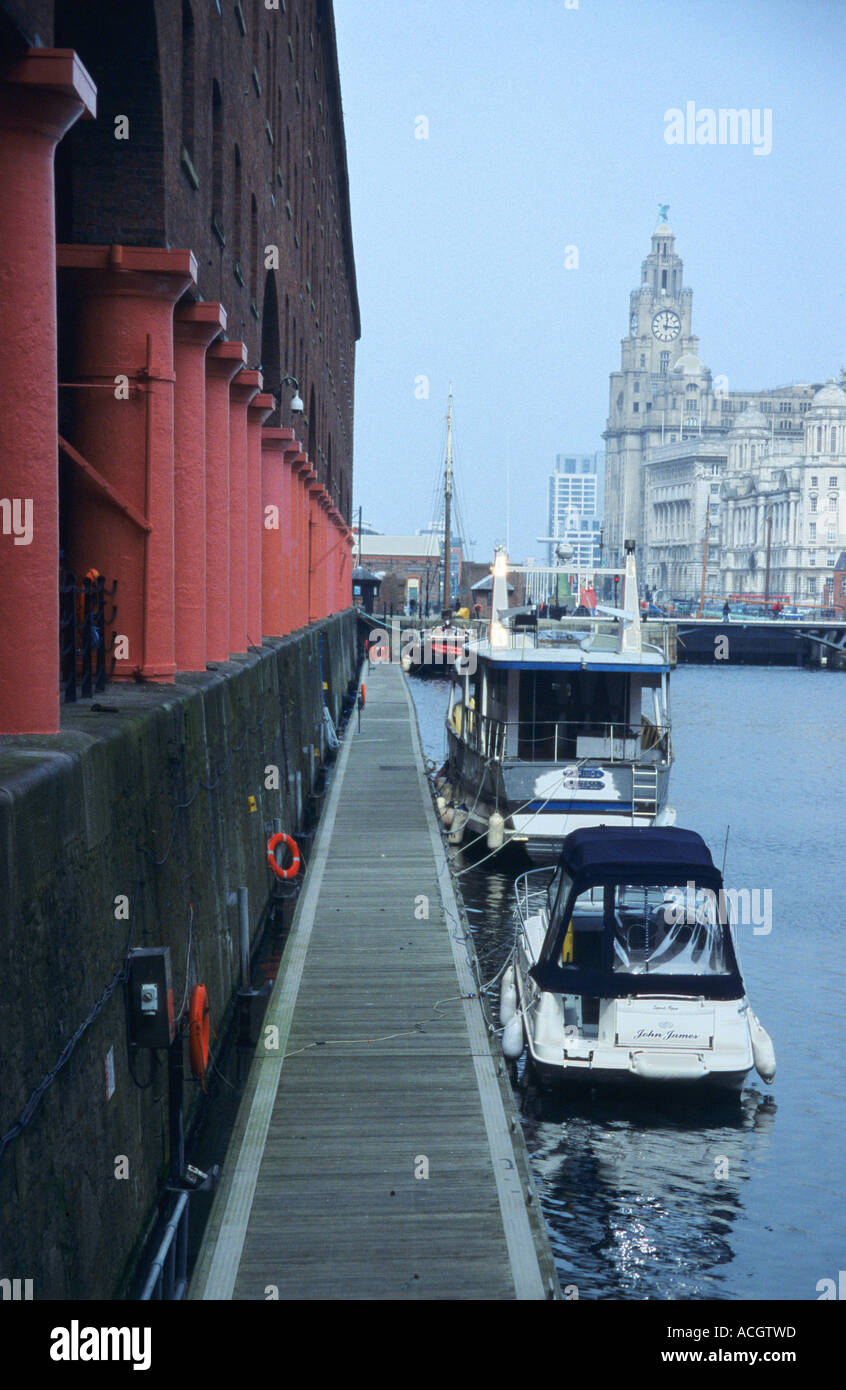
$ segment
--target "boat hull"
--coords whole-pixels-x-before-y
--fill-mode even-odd
[[[532,1071],[545,1084],[565,1084],[572,1087],[603,1086],[639,1089],[654,1086],[700,1091],[715,1090],[738,1093],[755,1064],[745,1000],[716,1001],[675,996],[653,996],[598,1000],[598,1023],[589,1033],[571,1020],[579,1018],[583,1002],[576,996],[559,996],[539,989],[528,973],[531,962],[524,946],[518,946],[513,960],[518,1006],[523,1019],[523,1034]]]
[[[565,836],[575,829],[600,825],[617,826],[672,825],[676,812],[668,804],[670,764],[655,763],[655,795],[649,807],[636,802],[633,764],[624,762],[611,763],[598,758],[579,767],[572,763],[528,762],[517,759],[487,760],[448,726],[448,758],[446,775],[453,790],[455,804],[467,807],[466,833],[477,836],[485,832],[491,812],[496,809],[506,818],[505,843],[518,844],[535,864],[555,863]]]

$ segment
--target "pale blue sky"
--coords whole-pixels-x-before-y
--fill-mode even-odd
[[[411,531],[428,524],[443,451],[448,382],[454,381],[458,481],[477,558],[486,559],[506,533],[506,469],[511,457],[511,557],[542,553],[534,538],[545,533],[546,479],[558,451],[601,449],[610,371],[619,366],[620,339],[628,330],[628,292],[637,286],[660,202],[667,202],[692,301],[703,361],[738,390],[825,379],[846,363],[846,215],[844,74],[846,3],[832,0],[579,0],[579,9],[565,9],[565,0],[335,0],[362,331],[357,353],[354,502],[380,531]],[[771,108],[774,150],[763,157],[748,147],[670,146],[664,142],[664,112],[692,100],[701,107]],[[430,380],[430,399],[415,400],[415,378],[424,373]],[[566,245],[579,246],[579,270],[565,270]],[[429,140],[415,139],[415,117],[429,118]]]

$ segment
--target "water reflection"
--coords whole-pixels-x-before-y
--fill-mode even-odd
[[[733,1226],[743,1211],[743,1193],[753,1164],[762,1158],[776,1113],[775,1100],[751,1088],[741,1095],[696,1102],[687,1093],[671,1094],[664,1091],[590,1091],[574,1094],[538,1087],[523,1065],[517,1090],[526,1138],[561,1282],[578,1288],[579,1298],[694,1299],[730,1297],[722,1286],[722,1271],[734,1261]]]

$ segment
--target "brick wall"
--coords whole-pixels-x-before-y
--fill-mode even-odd
[[[77,124],[60,146],[57,158],[57,221],[59,241],[189,247],[200,265],[196,298],[222,301],[229,315],[228,337],[247,342],[250,366],[261,364],[271,390],[286,373],[297,377],[308,419],[290,415],[286,387],[277,424],[295,426],[339,510],[349,520],[351,500],[354,347],[360,333],[333,14],[330,0],[279,0],[278,10],[256,0],[134,0],[130,6],[100,0],[15,0],[14,19],[44,43],[76,49],[98,87],[98,119]],[[116,139],[116,117],[128,117],[128,139]]]

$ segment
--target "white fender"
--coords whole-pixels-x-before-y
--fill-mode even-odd
[[[776,1074],[776,1060],[772,1040],[751,1009],[747,1009],[747,1016],[754,1062],[757,1071],[766,1084],[771,1084]]]
[[[500,1021],[501,1025],[507,1025],[517,1010],[517,993],[515,979],[514,966],[509,966],[504,973],[501,982],[499,1012]]]
[[[522,1015],[516,1011],[509,1020],[503,1031],[502,1038],[502,1049],[505,1057],[511,1060],[516,1060],[521,1056],[525,1045]]]
[[[459,846],[462,842],[467,821],[469,819],[467,809],[459,807],[454,812],[451,827],[449,831],[448,840],[450,845]]]
[[[489,818],[487,836],[487,848],[494,851],[503,845],[505,836],[504,832],[505,828],[505,822],[503,817],[499,812],[494,811]]]

